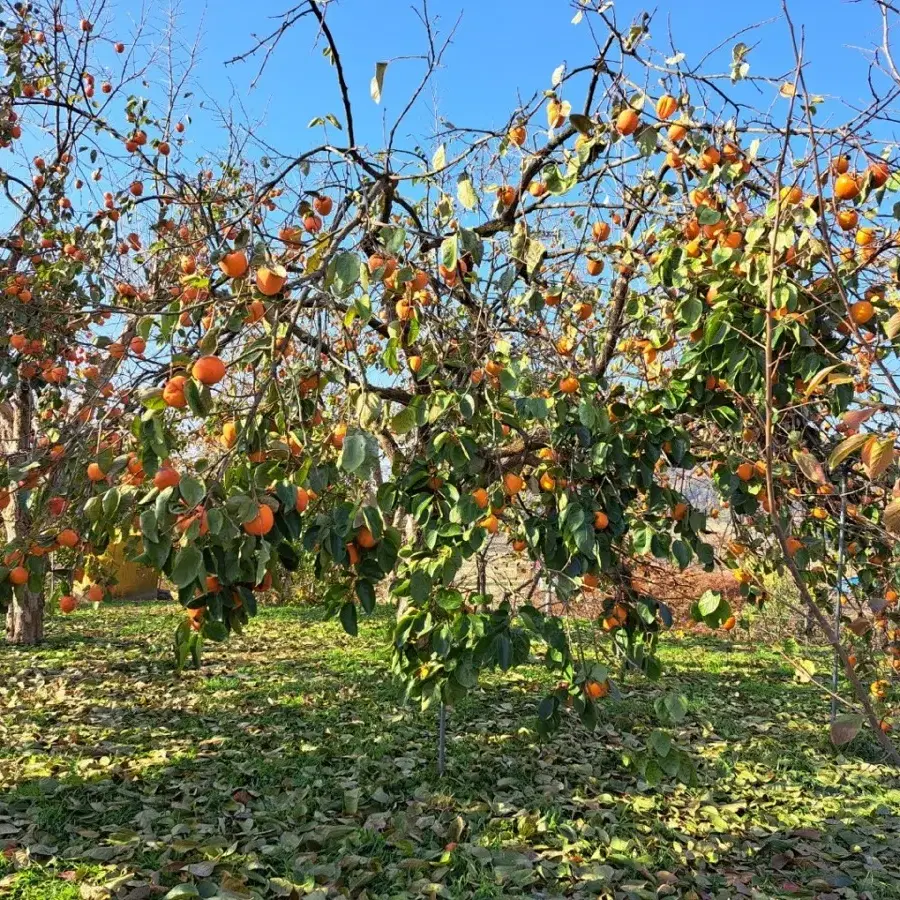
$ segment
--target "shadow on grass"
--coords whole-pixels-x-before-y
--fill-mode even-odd
[[[202,670],[175,677],[164,660],[168,609],[136,619],[134,609],[119,604],[105,621],[77,616],[65,624],[72,632],[29,654],[35,664],[27,676],[16,670],[19,653],[0,652],[0,672],[15,685],[0,705],[9,754],[0,773],[0,845],[25,867],[57,857],[51,872],[100,864],[137,870],[137,880],[226,880],[259,888],[274,879],[372,896],[415,895],[437,877],[452,897],[487,897],[554,892],[586,897],[642,878],[655,891],[660,870],[671,871],[683,886],[727,891],[746,876],[760,889],[783,890],[782,882],[868,889],[876,898],[897,872],[900,823],[889,811],[900,799],[900,784],[889,772],[834,753],[818,723],[809,719],[808,689],[758,659],[760,687],[742,682],[744,665],[708,674],[695,659],[710,647],[689,643],[673,658],[673,679],[690,696],[691,712],[679,738],[697,749],[702,783],[693,789],[669,783],[651,791],[622,765],[622,755],[643,746],[653,726],[649,700],[664,688],[636,683],[626,701],[605,704],[599,730],[588,733],[573,719],[551,740],[541,743],[529,726],[546,681],[536,668],[513,682],[491,677],[450,715],[448,778],[436,779],[435,713],[405,707],[378,639],[388,616],[366,623],[360,640],[346,637],[317,610],[269,609],[244,641],[212,649]],[[140,633],[134,640],[116,636],[125,625]],[[55,657],[62,651],[73,659],[61,669]],[[859,759],[870,752],[860,740]]]

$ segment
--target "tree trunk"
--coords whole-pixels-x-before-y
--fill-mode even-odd
[[[5,404],[0,408],[0,445],[6,458],[12,462],[18,462],[30,452],[33,439],[34,396],[28,382],[20,380],[13,405]],[[43,589],[33,592],[26,584],[14,590],[13,597],[7,610],[6,625],[6,634],[8,642],[18,644],[37,644],[43,639],[44,609]],[[7,539],[11,544],[28,535],[31,524],[31,514],[27,505],[28,493],[13,485],[12,500],[3,515]]]
[[[32,645],[40,643],[43,639],[44,605],[43,593],[29,590],[26,584],[18,589],[19,596],[15,596],[7,611],[6,624],[6,630],[7,642],[15,644]]]

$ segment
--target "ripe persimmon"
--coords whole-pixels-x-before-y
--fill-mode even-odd
[[[670,125],[667,132],[668,139],[676,144],[681,142],[687,137],[687,129],[685,125],[679,123],[675,123]]]
[[[397,261],[391,257],[380,254],[373,254],[368,259],[367,264],[369,272],[373,274],[380,270],[382,271],[382,279],[385,280],[393,275],[397,267]]]
[[[92,482],[99,482],[104,480],[106,476],[98,463],[92,462],[87,467],[86,472],[88,479]]]
[[[609,223],[598,221],[592,225],[592,234],[595,241],[599,242],[603,242],[609,237],[611,230]]]
[[[265,504],[259,504],[257,510],[257,515],[252,519],[244,523],[242,527],[246,533],[255,536],[263,536],[269,533],[274,525],[274,514],[271,508]]]
[[[237,423],[233,421],[228,421],[223,424],[221,438],[222,444],[227,448],[233,447],[237,440]]]
[[[286,270],[281,266],[275,266],[271,267],[261,267],[257,270],[256,277],[256,285],[258,290],[265,296],[273,296],[279,293],[282,289],[285,283],[287,276]]]
[[[224,255],[219,262],[219,266],[222,272],[229,278],[239,278],[246,274],[249,265],[246,254],[242,251],[238,250]]]
[[[187,380],[186,376],[181,375],[177,375],[167,381],[163,389],[163,399],[167,406],[178,408],[182,408],[186,406],[187,402],[184,391]]]
[[[834,186],[834,196],[839,200],[852,200],[859,194],[859,186],[856,180],[852,175],[846,174],[842,174],[835,179]]]
[[[585,694],[592,700],[597,700],[606,697],[609,692],[609,685],[608,681],[600,682],[593,680],[587,680],[584,686]]]
[[[887,163],[883,161],[877,161],[870,164],[868,168],[869,179],[873,186],[880,188],[884,186],[888,180],[891,174],[890,169]]]
[[[158,470],[154,476],[153,483],[156,488],[161,491],[167,488],[177,486],[180,482],[180,473],[170,466],[163,465]]]
[[[513,496],[517,494],[523,489],[525,484],[524,479],[515,473],[509,472],[504,474],[503,479],[504,489],[508,495]]]
[[[527,135],[526,129],[524,125],[519,124],[510,129],[507,136],[510,143],[518,147],[524,145]]]
[[[496,515],[490,514],[481,520],[479,524],[491,534],[496,534],[499,527],[499,521]]]
[[[678,103],[675,97],[666,94],[659,98],[656,104],[656,113],[659,119],[665,120],[671,117],[678,109]]]
[[[587,572],[582,575],[582,584],[585,589],[591,591],[595,589],[599,586],[599,576],[595,573],[591,572]]]
[[[854,229],[857,226],[859,219],[858,213],[852,209],[842,209],[837,214],[837,220],[838,224],[842,230],[847,231]]]
[[[226,371],[225,363],[217,356],[213,355],[207,355],[199,358],[194,364],[192,368],[192,376],[198,381],[205,385],[213,385],[218,383],[225,377]]]
[[[620,135],[627,136],[633,134],[639,126],[640,122],[638,114],[629,107],[624,109],[617,115],[615,125],[616,130]]]
[[[872,303],[867,300],[862,300],[850,305],[850,318],[852,322],[858,325],[863,325],[870,321],[875,315],[875,309]]]
[[[56,541],[59,546],[71,549],[77,545],[80,539],[79,534],[73,529],[68,528],[62,530],[57,536]]]

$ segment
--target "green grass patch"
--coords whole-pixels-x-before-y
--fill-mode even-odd
[[[3,646],[0,659],[0,896],[21,900],[159,896],[181,884],[207,897],[418,898],[869,897],[900,897],[900,782],[865,733],[839,752],[828,742],[826,697],[795,679],[791,666],[774,650],[707,638],[671,636],[663,647],[666,675],[660,685],[629,679],[620,700],[606,700],[598,730],[588,733],[570,716],[554,739],[542,743],[534,729],[535,706],[549,682],[539,667],[490,678],[449,716],[448,775],[436,778],[436,714],[406,705],[388,670],[385,612],[365,622],[355,640],[315,609],[265,608],[245,636],[223,646],[209,645],[201,672],[173,673],[169,647],[178,609],[165,604],[113,604],[50,622],[48,642],[37,650]],[[673,688],[687,696],[690,711],[673,736],[694,756],[699,778],[694,787],[667,780],[651,788],[624,766],[622,756],[643,748],[654,726],[652,700]]]

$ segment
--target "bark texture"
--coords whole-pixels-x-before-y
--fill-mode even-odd
[[[28,453],[33,436],[34,397],[29,385],[23,381],[19,386],[14,404],[0,404],[0,447],[5,458],[11,460]],[[6,637],[10,643],[30,645],[39,643],[43,638],[44,614],[44,600],[43,591],[32,591],[27,584],[15,589],[6,614]],[[31,527],[30,513],[27,507],[27,492],[15,488],[12,492],[12,501],[3,513],[7,541],[12,542],[27,534]]]

